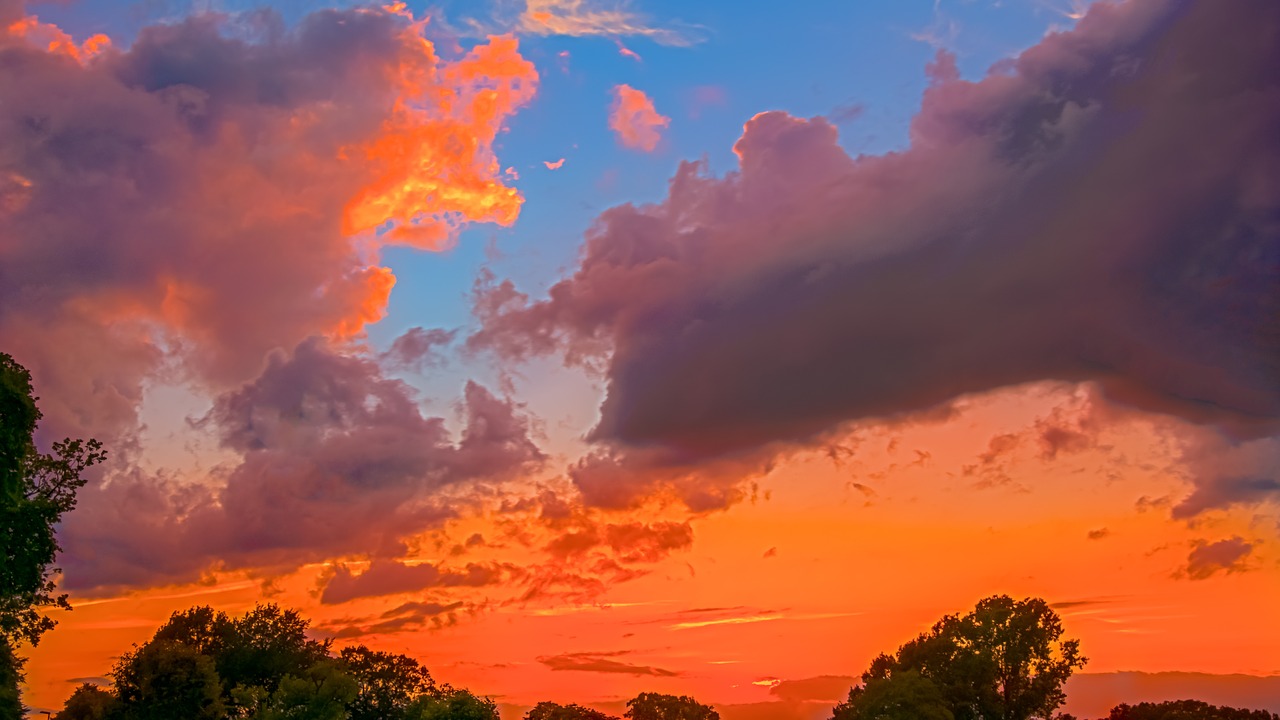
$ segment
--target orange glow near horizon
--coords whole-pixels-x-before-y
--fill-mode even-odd
[[[117,653],[147,638],[171,611],[205,603],[236,613],[265,600],[296,608],[329,633],[358,617],[373,618],[406,602],[466,601],[471,608],[440,624],[338,640],[414,655],[440,680],[496,696],[510,717],[540,700],[584,703],[615,711],[619,702],[641,691],[691,694],[721,706],[776,701],[771,689],[778,681],[860,673],[877,652],[893,650],[947,613],[962,613],[986,595],[1039,596],[1058,606],[1070,637],[1080,637],[1090,673],[1128,670],[1268,674],[1280,672],[1272,650],[1280,640],[1280,620],[1269,609],[1280,593],[1272,544],[1260,539],[1249,572],[1218,572],[1204,580],[1189,580],[1178,572],[1196,538],[1241,535],[1257,539],[1261,531],[1247,514],[1217,511],[1190,525],[1171,522],[1166,513],[1134,506],[1139,499],[1177,500],[1187,487],[1162,420],[1140,416],[1100,419],[1089,393],[1051,384],[996,392],[961,402],[951,418],[857,426],[837,443],[843,450],[806,452],[784,461],[761,482],[756,500],[693,519],[694,545],[588,601],[550,597],[521,600],[519,588],[496,586],[360,598],[332,606],[318,602],[325,566],[309,566],[281,576],[238,573],[214,574],[207,585],[157,589],[82,604],[32,655],[31,702],[52,707],[73,687],[61,678],[102,676]],[[538,548],[556,534],[515,518],[487,514],[458,520],[417,540],[406,560],[460,566],[471,561],[538,562]],[[1094,442],[1051,457],[1038,443],[1048,418],[1064,427],[1095,427]],[[670,507],[603,514],[611,522],[670,516]],[[449,548],[477,532],[487,543],[456,557]]]

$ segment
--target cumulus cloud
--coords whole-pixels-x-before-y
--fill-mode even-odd
[[[609,126],[616,134],[620,143],[627,148],[649,152],[655,149],[661,137],[661,131],[668,127],[671,119],[656,112],[652,99],[643,92],[622,83],[614,88],[614,100],[610,108]]]
[[[8,352],[31,369],[45,415],[42,435],[98,436],[114,453],[107,479],[84,489],[76,515],[63,529],[67,588],[81,590],[192,580],[207,568],[299,563],[335,554],[392,552],[403,535],[437,524],[454,513],[438,494],[517,473],[542,459],[516,406],[473,383],[465,388],[462,437],[454,439],[442,419],[423,416],[412,393],[355,348],[365,326],[381,318],[396,278],[378,261],[382,245],[393,242],[430,250],[444,247],[466,222],[513,223],[523,200],[501,172],[492,145],[508,118],[536,93],[538,75],[511,37],[494,37],[455,57],[442,57],[404,6],[315,11],[291,27],[270,10],[237,15],[207,14],[143,28],[129,47],[115,49],[106,38],[74,39],[8,0],[0,15],[0,187],[0,335]],[[219,438],[228,459],[207,477],[180,477],[136,468],[140,409],[147,385],[159,378],[215,400],[201,427]],[[435,364],[450,331],[413,329],[379,358],[388,368],[421,369]]]
[[[137,473],[115,477],[107,484],[82,491],[88,512],[77,511],[64,526],[66,588],[81,590],[193,580],[209,567],[289,566],[343,554],[401,552],[401,539],[452,518],[462,504],[447,493],[509,478],[538,465],[544,456],[529,436],[529,423],[511,402],[495,396],[477,384],[467,383],[463,400],[463,429],[455,441],[442,418],[423,416],[407,384],[384,377],[376,362],[340,354],[313,338],[288,355],[275,354],[259,379],[220,396],[200,423],[216,432],[227,449],[237,452],[241,460],[224,471],[221,484],[186,483]],[[336,596],[353,596],[430,572],[375,563],[372,576],[337,577]]]
[[[378,243],[399,241],[430,249],[446,244],[460,225],[477,220],[511,224],[522,199],[500,176],[491,141],[513,111],[532,97],[538,76],[511,38],[494,38],[453,61],[438,57],[420,22],[388,10],[317,10],[290,28],[268,10],[243,16],[199,15],[177,23],[143,27],[132,46],[122,49],[45,37],[58,30],[30,18],[0,30],[0,149],[0,333],[8,351],[33,372],[50,434],[94,435],[120,450],[135,430],[144,379],[163,369],[217,390],[251,379],[272,349],[290,348],[311,335],[350,337],[381,317],[395,277],[378,262]]]
[[[1073,31],[1053,34],[975,83],[959,79],[950,55],[939,53],[906,150],[879,156],[847,156],[830,122],[767,111],[751,119],[734,147],[740,167],[722,178],[709,176],[701,162],[681,165],[662,203],[607,209],[587,235],[579,266],[540,300],[531,300],[506,281],[483,287],[475,308],[484,325],[467,343],[515,359],[547,352],[603,367],[609,384],[592,440],[628,452],[663,457],[668,466],[751,452],[768,443],[807,443],[850,419],[893,417],[943,406],[958,396],[1041,380],[1095,383],[1107,401],[1182,418],[1238,439],[1272,436],[1280,419],[1280,297],[1276,259],[1280,251],[1280,149],[1274,129],[1280,121],[1280,6],[1264,0],[1236,3],[1138,0],[1094,5]],[[1044,428],[1042,450],[1049,456],[1085,446],[1087,432],[1062,426]]]
[[[1179,572],[1181,576],[1194,580],[1204,580],[1220,572],[1227,574],[1247,571],[1248,567],[1246,561],[1253,551],[1254,545],[1237,536],[1211,543],[1204,541],[1197,541],[1188,556],[1187,563]]]

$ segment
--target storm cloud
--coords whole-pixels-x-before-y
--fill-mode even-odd
[[[945,50],[928,68],[931,80],[904,151],[852,158],[840,147],[832,123],[769,111],[750,119],[736,145],[739,170],[714,178],[700,162],[682,163],[662,203],[607,209],[588,233],[578,268],[537,301],[507,282],[489,282],[477,294],[476,311],[484,325],[467,343],[518,360],[535,354],[562,353],[570,362],[603,363],[608,389],[592,439],[629,455],[662,456],[661,466],[735,456],[772,443],[807,443],[847,421],[898,416],[937,408],[962,395],[1044,380],[1094,383],[1109,402],[1177,417],[1243,441],[1274,435],[1280,420],[1280,135],[1280,4],[1264,1],[1135,0],[1124,4],[1096,3],[1073,31],[1054,33],[977,81],[962,80]],[[1203,504],[1221,504],[1234,486],[1252,495],[1270,492],[1269,481],[1219,486]],[[610,496],[589,482],[588,495]]]

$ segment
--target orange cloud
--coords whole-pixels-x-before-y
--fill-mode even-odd
[[[56,25],[40,22],[37,16],[27,16],[10,23],[6,29],[6,33],[9,37],[21,40],[32,46],[40,47],[48,53],[67,56],[82,64],[98,55],[111,46],[110,38],[103,34],[95,34],[80,44],[76,43],[72,37]]]
[[[502,171],[491,146],[508,117],[534,97],[539,77],[534,65],[520,56],[516,39],[496,35],[455,63],[441,64],[432,43],[422,36],[426,20],[412,21],[403,30],[403,48],[395,79],[399,94],[380,134],[356,149],[376,170],[373,180],[347,206],[343,229],[350,236],[392,224],[383,240],[436,251],[448,245],[458,227],[465,222],[494,222],[507,227],[516,221],[523,199],[517,190],[504,184]],[[387,9],[412,17],[401,7]]]
[[[554,162],[550,161],[543,161],[545,166],[550,170],[556,170],[562,167],[566,159],[562,158]]]
[[[640,55],[624,45],[621,41],[615,39],[615,43],[617,46],[620,55],[630,58],[638,62],[643,62],[643,58]]]
[[[617,135],[620,143],[627,148],[650,152],[655,149],[660,139],[661,130],[669,126],[670,118],[657,113],[651,98],[641,91],[624,84],[614,87],[615,98],[610,111],[609,126]]]
[[[665,45],[686,46],[696,43],[698,39],[688,32],[651,25],[641,16],[626,9],[624,3],[607,3],[590,0],[527,0],[525,9],[516,20],[516,27],[519,32],[538,35],[591,36],[641,36]]]

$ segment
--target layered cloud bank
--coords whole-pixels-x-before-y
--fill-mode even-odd
[[[709,177],[700,163],[685,163],[672,179],[668,199],[652,206],[618,206],[602,214],[586,241],[579,268],[535,302],[504,282],[483,289],[476,308],[485,326],[467,342],[513,359],[557,351],[573,362],[604,361],[609,388],[592,439],[624,451],[646,468],[737,456],[769,443],[808,442],[848,420],[891,417],[938,408],[961,395],[1043,380],[1096,383],[1109,401],[1220,430],[1231,443],[1253,440],[1252,455],[1269,457],[1280,416],[1280,149],[1274,129],[1280,125],[1280,5],[1262,0],[1234,3],[1135,0],[1121,5],[1098,3],[1071,32],[1057,33],[975,82],[960,80],[952,56],[940,51],[907,150],[876,157],[846,155],[830,122],[768,111],[749,121],[735,146],[740,168],[722,178]],[[1194,511],[1230,504],[1244,492],[1253,501],[1276,496],[1265,466],[1242,460],[1239,476],[1205,478]]]

